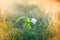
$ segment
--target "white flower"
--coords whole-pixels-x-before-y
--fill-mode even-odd
[[[31,20],[33,24],[36,24],[37,20],[34,18],[31,19]]]

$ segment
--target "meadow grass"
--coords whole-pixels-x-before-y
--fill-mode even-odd
[[[50,40],[48,39],[52,37],[52,34],[49,30],[49,25],[48,27],[50,19],[48,14],[44,14],[44,11],[42,11],[39,9],[40,8],[34,5],[30,6],[18,5],[18,7],[17,5],[15,9],[18,10],[18,13],[16,12],[14,12],[18,14],[17,16],[11,16],[10,20],[7,22],[3,23],[2,22],[0,27],[2,28],[0,31],[2,30],[1,35],[0,33],[1,37],[1,40]],[[26,26],[25,28],[22,24],[22,27],[20,24],[20,20],[16,22],[17,18],[18,19],[22,17],[35,18],[36,18],[37,21],[36,24],[32,24],[31,22],[31,24],[30,28],[31,26],[30,30],[29,30],[25,29],[28,27]],[[23,20],[25,20],[24,18]],[[26,19],[26,21],[27,21],[27,20]]]

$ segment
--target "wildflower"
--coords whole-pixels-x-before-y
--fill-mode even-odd
[[[37,20],[34,18],[31,19],[31,20],[33,24],[36,24]]]

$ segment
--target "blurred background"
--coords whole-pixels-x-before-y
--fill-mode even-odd
[[[59,18],[60,5],[59,0],[0,0],[0,40],[59,40],[60,38],[59,34],[60,35],[59,27],[60,29],[60,25],[59,21],[60,23],[58,16]],[[36,21],[37,20],[36,24],[33,24],[31,20],[33,17]],[[23,17],[22,19],[21,21],[21,17]]]

